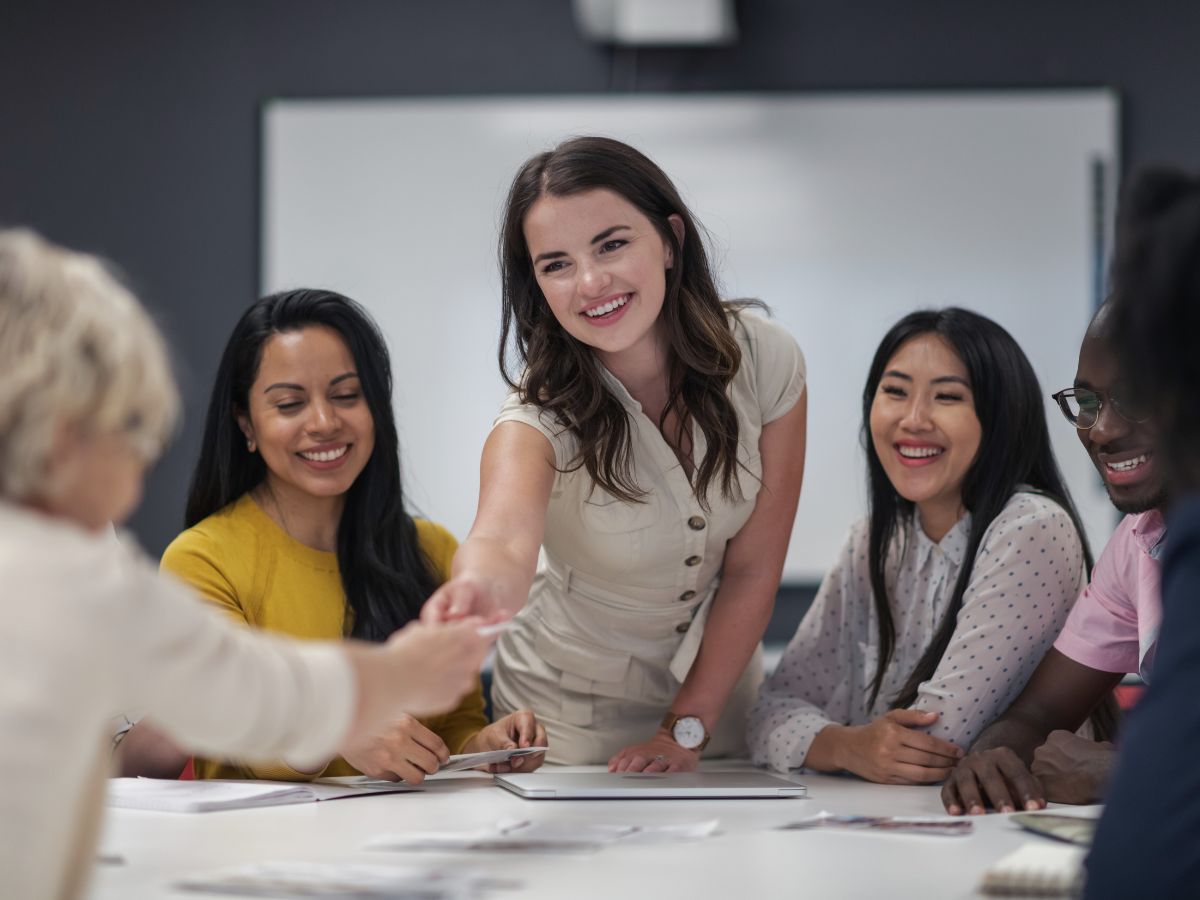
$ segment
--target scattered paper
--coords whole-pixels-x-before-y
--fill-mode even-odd
[[[653,826],[504,819],[489,827],[467,831],[388,834],[375,837],[368,842],[366,849],[410,851],[458,851],[593,852],[611,844],[657,844],[701,839],[715,833],[719,820],[710,820],[693,823]]]
[[[973,822],[959,817],[911,817],[889,816],[838,815],[822,811],[815,815],[778,827],[782,830],[798,830],[827,827],[854,830],[872,830],[892,832],[954,836],[971,834],[973,830]]]
[[[634,830],[620,839],[620,843],[641,845],[699,840],[716,833],[719,822],[715,819],[692,823],[652,826],[634,826]]]
[[[176,886],[193,892],[276,898],[312,898],[352,900],[367,900],[371,898],[388,898],[392,900],[474,900],[488,884],[489,880],[473,875],[425,869],[415,869],[365,864],[333,864],[298,862],[277,862],[251,865],[181,881]]]

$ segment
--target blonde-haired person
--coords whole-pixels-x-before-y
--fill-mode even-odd
[[[472,684],[488,642],[477,634],[478,621],[456,628],[408,627],[384,645],[291,642],[237,628],[157,570],[140,553],[113,541],[106,525],[124,520],[139,500],[144,473],[173,429],[180,405],[161,338],[136,300],[96,258],[54,247],[27,230],[0,232],[0,582],[6,586],[0,601],[0,820],[7,825],[0,851],[4,895],[29,900],[78,896],[92,858],[109,760],[106,724],[121,709],[143,709],[185,747],[210,753],[319,759],[395,716],[399,709],[432,713],[449,709]],[[47,777],[29,778],[34,767]]]

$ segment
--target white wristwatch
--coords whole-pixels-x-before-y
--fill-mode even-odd
[[[698,752],[703,750],[709,742],[711,737],[700,718],[693,715],[679,715],[669,711],[662,720],[661,727],[670,733],[675,741],[683,748]]]

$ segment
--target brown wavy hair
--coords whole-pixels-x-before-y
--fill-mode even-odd
[[[708,447],[692,478],[693,491],[706,510],[708,493],[714,482],[727,499],[738,495],[738,421],[726,389],[741,365],[741,350],[732,332],[731,316],[754,301],[721,301],[705,250],[702,231],[667,175],[643,153],[619,141],[600,137],[576,137],[529,159],[518,172],[508,194],[499,250],[502,281],[502,328],[499,353],[501,375],[523,402],[541,407],[578,438],[579,452],[563,471],[585,468],[594,483],[626,502],[637,502],[645,493],[635,480],[631,464],[632,436],[630,420],[620,401],[604,385],[600,363],[591,348],[568,334],[558,323],[538,285],[524,231],[525,217],[542,196],[564,197],[604,188],[621,196],[647,217],[672,253],[673,265],[666,273],[666,290],[660,318],[668,344],[668,400],[657,424],[663,434],[669,413],[676,412],[678,426],[667,437],[680,447],[693,420],[703,433]],[[685,241],[679,242],[668,218],[676,214],[683,220]],[[523,373],[515,378],[509,367],[509,337]]]

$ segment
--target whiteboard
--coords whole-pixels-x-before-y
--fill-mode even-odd
[[[1056,452],[1097,551],[1117,521],[1094,469],[1047,394],[1072,383],[1079,339],[1097,300],[1117,154],[1118,102],[1110,91],[1078,91],[974,94],[629,96],[273,101],[263,111],[262,291],[302,286],[335,288],[363,303],[379,321],[392,350],[406,487],[415,510],[465,537],[476,509],[480,450],[505,392],[496,365],[500,305],[495,243],[506,190],[525,158],[574,134],[605,134],[634,144],[663,166],[708,231],[724,296],[762,298],[801,343],[809,366],[810,412],[806,479],[785,570],[785,583],[815,583],[832,562],[849,526],[865,509],[865,470],[859,437],[861,392],[872,352],[889,325],[914,308],[955,304],[981,311],[1008,328],[1029,354],[1042,385]]]

